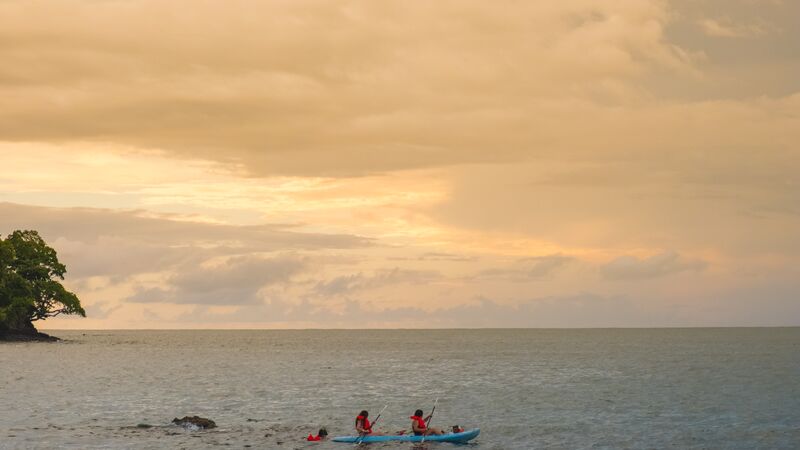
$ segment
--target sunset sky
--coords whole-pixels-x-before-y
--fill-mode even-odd
[[[68,267],[65,284],[80,296],[89,317],[52,319],[36,326],[51,328],[555,327],[800,325],[800,2],[788,0],[435,1],[114,1],[13,1],[0,1],[0,235],[16,229],[38,229]]]

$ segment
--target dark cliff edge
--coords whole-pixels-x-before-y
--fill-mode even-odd
[[[60,340],[59,338],[40,332],[35,327],[32,326],[21,329],[0,329],[0,342],[55,342]]]

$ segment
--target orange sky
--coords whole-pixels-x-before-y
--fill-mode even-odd
[[[800,60],[799,3],[775,0],[488,2],[146,1],[76,1],[0,2],[0,234],[23,228],[38,229],[68,267],[67,285],[81,297],[90,317],[50,319],[43,328],[517,327],[799,325],[800,251]]]

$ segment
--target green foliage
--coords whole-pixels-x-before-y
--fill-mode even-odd
[[[47,245],[37,232],[32,230],[18,231],[10,234],[5,240],[0,236],[0,331],[31,328],[31,322],[63,314],[77,314],[85,317],[85,312],[75,294],[66,290],[58,280],[63,280],[67,268],[59,262],[55,250]]]

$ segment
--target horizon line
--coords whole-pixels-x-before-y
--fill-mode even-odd
[[[40,331],[50,332],[77,331],[81,332],[108,331],[435,331],[460,330],[464,331],[475,330],[634,330],[657,329],[749,329],[776,328],[800,328],[800,325],[742,325],[726,326],[652,326],[648,327],[634,326],[599,327],[452,327],[430,328],[409,328],[405,327],[391,328],[109,328],[77,329],[40,329]]]

